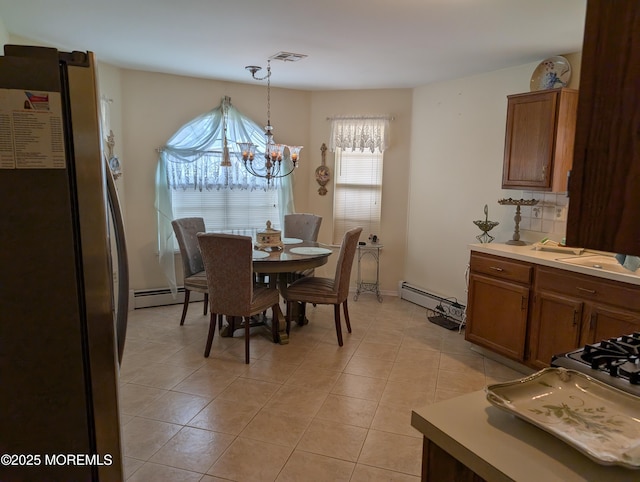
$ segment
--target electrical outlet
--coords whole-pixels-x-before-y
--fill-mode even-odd
[[[561,207],[556,207],[555,210],[555,217],[557,218],[561,218],[563,214],[563,208]]]
[[[464,315],[464,310],[461,305],[457,305],[460,307],[456,307],[452,305],[452,306],[449,311],[450,316],[451,316],[459,320],[462,320]]]

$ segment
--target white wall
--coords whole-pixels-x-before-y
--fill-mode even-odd
[[[0,46],[2,46],[8,43],[9,43],[9,34],[3,21],[2,17],[0,15]]]
[[[489,219],[501,223],[490,233],[496,238],[494,242],[505,242],[513,237],[515,207],[498,205],[498,199],[511,197],[519,200],[523,195],[522,191],[501,189],[504,141],[506,123],[507,95],[529,91],[531,75],[537,66],[536,62],[515,67],[450,81],[423,86],[414,89],[411,145],[408,244],[404,267],[405,281],[443,296],[453,296],[466,303],[466,288],[464,276],[469,257],[468,243],[478,243],[476,236],[481,233],[472,221],[484,218],[484,204],[488,205]],[[579,75],[579,53],[568,57],[573,66],[574,74],[570,87],[577,87]],[[522,238],[526,239],[527,233],[522,233]],[[538,240],[541,233],[534,233]]]

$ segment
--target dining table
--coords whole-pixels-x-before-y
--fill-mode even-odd
[[[254,248],[253,255],[253,271],[261,278],[267,279],[270,286],[277,287],[281,291],[291,279],[291,274],[319,267],[327,263],[329,257],[333,252],[333,247],[316,242],[306,241],[296,238],[282,238],[284,246],[280,248],[266,248],[262,249]],[[255,324],[264,324],[270,327],[273,341],[280,344],[288,344],[289,338],[286,328],[287,324],[279,304],[274,311],[273,316],[269,319],[254,320]],[[256,230],[226,230],[221,232],[228,234],[235,234],[251,236],[254,240],[255,247]],[[221,330],[221,336],[234,336],[228,329]]]

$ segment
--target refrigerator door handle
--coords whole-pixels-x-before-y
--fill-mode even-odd
[[[113,219],[115,242],[117,251],[118,287],[116,317],[116,332],[118,356],[118,360],[121,365],[127,327],[128,305],[129,278],[128,267],[128,260],[125,239],[123,218],[114,179],[106,157],[105,160],[105,165],[107,185],[108,205]]]

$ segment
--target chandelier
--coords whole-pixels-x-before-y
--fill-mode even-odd
[[[267,74],[263,77],[257,77],[256,75],[262,68],[258,66],[247,66],[244,68],[251,72],[253,79],[261,81],[267,79],[267,124],[265,128],[266,144],[262,162],[256,159],[256,145],[250,142],[238,142],[239,150],[238,154],[248,172],[254,176],[264,178],[270,183],[272,179],[285,177],[291,174],[296,167],[299,159],[300,151],[304,146],[291,146],[275,143],[272,133],[273,129],[270,118],[270,85],[271,69],[270,65],[271,59],[267,61]],[[291,162],[288,166],[286,162],[287,157]],[[260,152],[257,157],[261,157]]]

